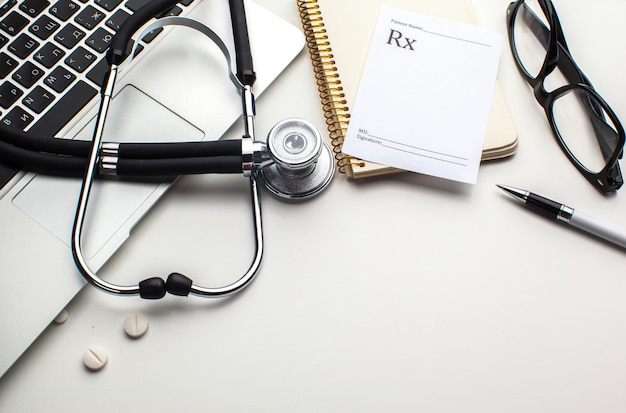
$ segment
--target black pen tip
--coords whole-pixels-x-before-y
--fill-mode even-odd
[[[513,193],[515,189],[508,186],[499,184],[496,184],[497,187],[504,191],[508,193]]]

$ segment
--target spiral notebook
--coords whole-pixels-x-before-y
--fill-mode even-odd
[[[367,56],[371,38],[382,4],[418,13],[469,24],[475,24],[475,18],[469,0],[377,0],[364,2],[359,0],[297,0],[303,27],[314,70],[315,76],[331,142],[333,146],[339,171],[354,179],[402,171],[391,167],[361,160],[344,154],[342,148],[350,117],[350,110],[355,100],[362,72]],[[505,158],[514,154],[518,147],[517,131],[497,81],[482,153],[482,161]]]

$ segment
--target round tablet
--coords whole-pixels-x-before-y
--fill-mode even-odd
[[[132,338],[140,338],[147,332],[149,325],[148,319],[144,315],[140,313],[134,313],[127,316],[124,323],[124,330],[127,335]]]
[[[100,370],[105,367],[108,361],[108,355],[105,349],[99,346],[94,345],[88,348],[83,355],[83,363],[87,369],[92,371],[96,371]]]

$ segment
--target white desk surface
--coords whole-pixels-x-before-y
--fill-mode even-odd
[[[550,133],[544,114],[515,68],[506,42],[498,75],[519,132],[520,147],[513,159],[483,164],[475,187],[405,173],[357,183],[338,176],[325,194],[307,203],[293,206],[263,195],[266,253],[259,278],[243,293],[228,300],[171,297],[156,303],[110,296],[86,287],[68,307],[70,318],[64,325],[52,325],[0,381],[0,412],[62,411],[369,412],[624,412],[626,401],[626,256],[623,251],[524,210],[495,187],[499,183],[526,188],[566,203],[626,230],[626,195],[601,196],[566,160]],[[174,270],[185,272],[202,285],[237,278],[250,263],[252,245],[247,189],[244,179],[209,176],[183,178],[137,229],[130,240],[104,270],[112,280],[129,281]],[[624,51],[626,3],[621,0],[554,0],[574,57],[620,117],[626,121],[626,55]],[[279,120],[293,116],[306,118],[325,128],[306,49],[258,102],[257,132],[262,136]],[[480,25],[505,33],[505,11],[509,0],[472,0]],[[133,342],[121,330],[125,315],[138,311],[146,314],[151,324],[147,336]],[[99,373],[90,373],[82,366],[82,352],[93,343],[108,349],[110,363]],[[258,0],[295,25],[299,23],[295,0]]]

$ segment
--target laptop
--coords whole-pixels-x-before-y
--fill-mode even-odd
[[[7,127],[18,127],[30,133],[61,138],[90,140],[99,99],[98,91],[106,69],[102,62],[107,41],[123,19],[148,0],[7,0],[0,8],[0,121]],[[73,262],[69,245],[73,220],[81,179],[53,177],[12,170],[10,165],[0,165],[0,376],[4,374],[85,284]],[[118,80],[105,132],[105,141],[172,141],[217,140],[241,115],[241,100],[238,91],[228,78],[226,63],[219,49],[205,36],[186,27],[174,27],[150,33],[141,40],[140,52],[124,70]],[[93,193],[84,232],[84,251],[91,269],[98,270],[129,236],[131,230],[167,190],[171,183],[128,182],[99,179]],[[301,31],[251,1],[246,1],[246,11],[257,80],[253,91],[258,97],[304,47],[304,38]],[[182,0],[169,14],[188,16],[204,22],[220,35],[234,57],[228,0]]]

